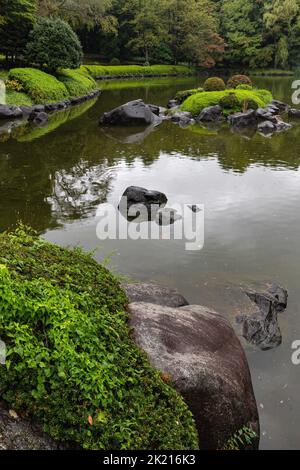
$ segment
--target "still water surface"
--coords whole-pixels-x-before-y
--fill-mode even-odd
[[[286,286],[290,294],[288,310],[279,317],[284,341],[280,348],[266,352],[249,349],[247,352],[260,413],[262,434],[261,449],[297,449],[300,444],[300,366],[294,366],[291,361],[291,343],[300,337],[300,216],[300,124],[288,132],[268,138],[258,135],[243,137],[224,128],[217,132],[196,127],[187,130],[166,121],[152,132],[143,133],[141,129],[108,131],[98,127],[98,119],[103,112],[132,99],[141,98],[150,103],[164,105],[178,90],[196,87],[201,80],[193,79],[166,79],[143,82],[100,83],[105,90],[98,101],[54,118],[47,129],[28,131],[21,128],[13,132],[12,136],[0,139],[0,231],[12,226],[19,220],[36,228],[50,240],[63,245],[80,245],[89,250],[97,249],[95,256],[100,261],[110,256],[110,266],[128,277],[140,280],[149,280],[175,287],[193,303],[206,304],[225,312],[224,286],[233,282],[270,279]],[[112,241],[99,242],[96,237],[96,209],[101,202],[117,202],[126,186],[137,185],[162,191],[167,194],[170,203],[205,203],[205,248],[198,252],[186,252],[183,241]],[[271,89],[276,98],[291,102],[291,78],[266,78],[255,80],[258,85]]]

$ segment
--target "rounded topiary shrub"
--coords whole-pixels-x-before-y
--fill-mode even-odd
[[[228,80],[227,84],[228,88],[235,88],[239,85],[248,85],[252,86],[252,82],[250,78],[248,76],[244,75],[234,75]]]
[[[222,78],[216,77],[211,77],[206,80],[203,87],[205,91],[224,91],[226,87],[225,84],[225,83]]]
[[[251,110],[249,109],[256,110],[257,110],[259,106],[258,105],[253,99],[247,99],[249,100],[245,100],[243,104],[244,111]]]
[[[239,90],[246,90],[250,91],[254,89],[253,88],[251,85],[243,84],[241,84],[237,86],[236,89]]]
[[[234,109],[240,107],[240,104],[238,99],[235,94],[236,93],[231,93],[220,99],[219,105],[224,109]]]
[[[60,68],[66,68],[75,69],[80,66],[83,56],[82,47],[78,37],[68,23],[60,19],[46,18],[39,18],[30,34],[29,42],[26,46],[25,57],[28,63],[34,64],[54,74]]]
[[[110,62],[110,65],[113,66],[119,66],[120,64],[120,60],[117,58],[112,58]]]

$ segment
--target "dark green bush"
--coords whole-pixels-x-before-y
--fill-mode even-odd
[[[244,75],[234,75],[228,80],[227,85],[228,88],[235,88],[239,85],[245,84],[243,85],[248,85],[252,86],[252,82],[250,78],[248,76]]]
[[[259,106],[258,105],[253,99],[248,99],[244,101],[243,105],[243,109],[244,111],[252,109],[253,110],[257,110]]]
[[[231,93],[227,95],[223,96],[219,102],[219,104],[222,108],[227,109],[232,109],[239,108],[240,106],[239,101],[235,93]]]
[[[9,71],[9,80],[16,80],[21,84],[24,90],[32,99],[36,103],[42,103],[54,101],[54,102],[58,102],[68,97],[68,92],[64,84],[60,82],[57,78],[42,71],[31,68],[16,68]]]
[[[113,66],[119,66],[120,64],[120,60],[117,58],[112,58],[110,62],[110,65]]]
[[[225,90],[226,87],[224,82],[223,79],[216,77],[211,77],[206,80],[203,87],[205,91],[221,91]]]
[[[116,279],[111,273],[79,250],[66,250],[44,241],[20,227],[15,233],[0,235],[0,336],[7,346],[7,360],[5,366],[0,366],[0,397],[18,412],[26,413],[42,423],[45,430],[56,439],[72,441],[87,449],[196,449],[198,444],[193,418],[180,396],[150,366],[144,354],[140,351],[131,338],[124,307],[127,300]]]
[[[29,41],[26,47],[25,55],[28,62],[31,64],[37,65],[41,68],[45,68],[54,74],[59,68],[66,68],[75,69],[80,66],[83,56],[81,44],[77,36],[70,26],[65,22],[59,19],[45,18],[40,18],[31,33]]]

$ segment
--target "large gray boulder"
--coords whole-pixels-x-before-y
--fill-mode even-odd
[[[101,125],[106,125],[129,126],[150,125],[155,123],[159,118],[152,112],[151,108],[147,105],[140,99],[133,101],[129,102],[106,113],[101,117],[100,122]]]
[[[153,190],[149,190],[145,188],[134,186],[132,186],[127,188],[121,198],[119,206],[119,210],[122,214],[125,217],[129,220],[133,220],[137,218],[139,212],[143,215],[147,216],[148,220],[152,220],[153,214],[154,216],[160,207],[164,207],[168,200],[165,194],[161,192]],[[134,206],[133,215],[129,212],[133,205]],[[140,206],[140,211],[137,210]]]
[[[15,106],[9,106],[0,104],[0,119],[12,119],[19,118],[23,116],[22,110],[19,107]]]
[[[222,106],[216,105],[204,108],[196,120],[200,122],[218,122],[224,119]]]
[[[175,289],[170,288],[161,286],[151,283],[128,283],[121,285],[125,291],[130,302],[144,302],[149,303],[176,308],[186,306],[188,305],[188,301]]]
[[[249,110],[245,112],[238,112],[231,115],[228,118],[229,123],[234,127],[253,127],[257,125],[258,119],[255,110]]]
[[[259,435],[259,418],[248,365],[246,357],[242,347],[229,322],[221,315],[205,307],[197,306],[190,306],[177,309],[146,303],[133,303],[128,306],[131,327],[135,341],[147,354],[152,366],[171,379],[177,391],[183,396],[194,416],[198,430],[201,449],[221,449],[233,435],[245,426],[250,427]],[[258,440],[252,443],[252,447],[257,448]]]

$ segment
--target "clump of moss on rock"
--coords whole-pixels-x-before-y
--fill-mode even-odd
[[[79,249],[67,250],[46,242],[22,226],[14,232],[0,235],[0,337],[7,345],[7,357],[6,366],[0,366],[0,396],[14,409],[36,419],[53,438],[64,441],[72,441],[87,449],[198,449],[198,440],[193,418],[184,401],[169,384],[164,382],[159,373],[152,369],[143,353],[138,349],[130,335],[125,308],[127,299],[116,278],[107,270]]]
[[[218,77],[211,77],[206,80],[203,87],[205,91],[209,92],[210,91],[221,91],[225,90],[226,86],[224,80]]]
[[[197,93],[203,92],[203,88],[196,88],[198,89],[194,89],[179,91],[175,96],[175,100],[180,104],[184,102],[188,97],[193,95]]]

